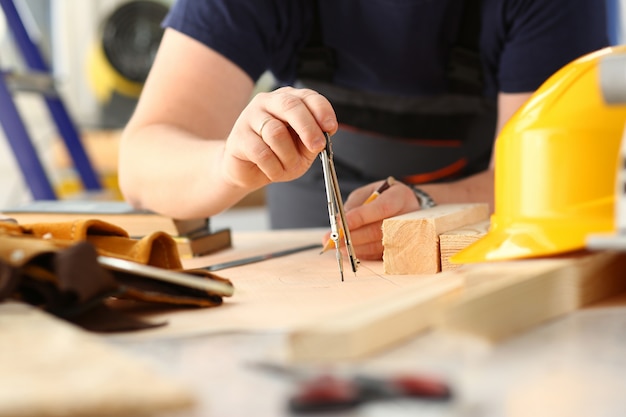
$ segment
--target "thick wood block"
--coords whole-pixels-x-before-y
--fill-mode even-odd
[[[197,257],[206,255],[225,249],[232,247],[231,229],[223,229],[213,232],[208,232],[190,237],[182,236],[175,236],[173,237],[177,244],[178,251],[181,258]]]
[[[460,251],[478,240],[486,234],[491,223],[488,219],[483,221],[445,232],[439,235],[441,262],[441,270],[445,271],[458,268],[462,264],[457,264],[450,262],[450,258]]]
[[[450,204],[436,206],[432,208],[409,213],[384,220],[382,228],[383,234],[383,256],[384,272],[388,274],[433,274],[441,271],[440,259],[439,234],[488,219],[489,212],[488,204]]]
[[[311,326],[306,326],[291,333],[289,340],[289,353],[293,361],[307,361],[314,362],[321,361],[350,360],[362,358],[399,343],[433,325],[445,304],[447,295],[460,288],[463,282],[462,276],[458,275],[427,277],[412,285],[357,307],[353,307],[341,314],[336,314]]]
[[[626,291],[626,281],[623,276],[626,269],[626,253],[610,252],[602,252],[590,253],[585,252],[567,257],[472,265],[456,270],[465,272],[465,288],[457,300],[452,303],[441,316],[440,327],[464,331],[494,342],[516,335],[546,321],[574,311],[582,307]]]

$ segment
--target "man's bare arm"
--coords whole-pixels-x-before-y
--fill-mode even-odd
[[[178,218],[211,216],[231,206],[248,193],[273,181],[287,181],[303,175],[325,144],[323,131],[335,132],[337,125],[335,114],[327,100],[311,90],[283,89],[269,93],[262,93],[250,99],[254,84],[252,79],[234,63],[202,44],[174,30],[167,29],[158,53],[136,109],[122,136],[119,164],[120,185],[125,198],[135,206],[147,208]]]

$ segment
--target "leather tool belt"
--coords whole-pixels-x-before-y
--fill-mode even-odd
[[[187,273],[232,285],[230,281],[205,270],[183,270],[175,241],[165,232],[156,232],[139,239],[131,239],[125,230],[115,225],[97,220],[83,220],[72,222],[27,224],[20,225],[10,221],[0,221],[0,301],[12,299],[28,303],[94,331],[122,331],[158,326],[164,323],[153,323],[134,317],[127,312],[115,307],[115,300],[127,300],[158,305],[185,307],[212,307],[221,305],[223,295],[145,277],[104,267],[98,261],[98,256],[114,257],[155,267]]]

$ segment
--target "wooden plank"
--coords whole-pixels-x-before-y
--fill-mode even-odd
[[[383,237],[383,256],[384,272],[388,274],[433,274],[441,271],[439,241],[439,234],[487,219],[489,213],[488,204],[450,204],[436,206],[432,208],[409,213],[384,220],[382,225]]]
[[[478,240],[486,234],[490,224],[490,220],[483,220],[483,221],[445,232],[440,234],[439,236],[441,263],[441,270],[445,271],[458,268],[461,264],[451,263],[450,258],[460,251]]]
[[[23,417],[79,417],[98,416],[102,417],[152,415],[190,408],[194,402],[193,394],[182,384],[159,374],[135,358],[123,354],[95,336],[30,306],[13,302],[0,303],[0,416]]]
[[[444,312],[438,325],[443,328],[465,331],[494,342],[513,336],[544,322],[574,311],[589,304],[626,291],[626,280],[623,275],[626,270],[626,254],[617,252],[602,252],[590,253],[584,252],[574,256],[552,259],[486,264],[474,267],[466,276],[465,290]]]
[[[288,347],[291,360],[308,362],[358,359],[375,353],[399,343],[427,328],[435,322],[437,316],[445,304],[446,296],[461,287],[463,280],[461,276],[452,274],[447,276],[427,277],[412,285],[369,302],[356,306],[310,325],[296,330],[289,335]]]
[[[492,341],[496,341],[518,334],[544,322],[574,311],[586,305],[626,291],[626,282],[623,278],[626,267],[626,254],[604,253],[584,253],[568,257],[465,265],[461,268],[431,276],[418,278],[416,283],[405,286],[400,290],[332,314],[314,324],[301,327],[290,333],[288,341],[289,354],[293,361],[321,362],[359,359],[393,346],[430,327],[436,327],[465,331]]]

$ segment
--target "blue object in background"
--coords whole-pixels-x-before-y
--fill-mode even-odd
[[[22,120],[12,99],[11,93],[4,80],[4,73],[0,72],[0,111],[1,109],[0,121],[28,185],[35,200],[48,199],[55,199],[56,197],[35,150]],[[85,189],[92,191],[97,191],[102,189],[97,175],[82,145],[79,134],[60,98],[55,96],[44,96],[45,101],[84,185]],[[29,69],[39,73],[49,73],[49,69],[39,50],[30,37],[20,17],[13,0],[0,0],[0,5],[6,17],[7,23]]]
[[[607,23],[608,27],[608,34],[611,45],[615,45],[620,44],[622,40],[621,27],[621,0],[606,0]]]

